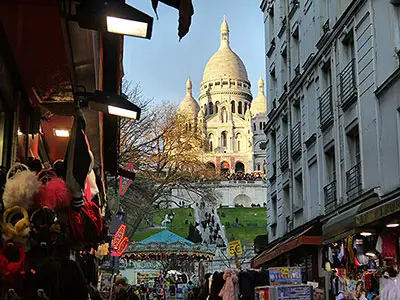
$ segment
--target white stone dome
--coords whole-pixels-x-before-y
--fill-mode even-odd
[[[203,82],[219,80],[225,78],[246,81],[248,82],[248,75],[244,64],[238,55],[230,48],[229,43],[229,29],[228,24],[225,17],[221,26],[221,44],[219,50],[211,57],[206,66],[203,75]]]
[[[252,114],[255,115],[263,113],[266,113],[267,109],[267,99],[264,92],[264,82],[261,76],[258,82],[258,93],[257,97],[253,100],[251,105],[251,109],[250,109]]]
[[[197,115],[200,109],[198,102],[196,101],[192,95],[192,82],[190,78],[188,78],[186,85],[186,97],[183,99],[178,108],[178,112],[181,113],[190,114],[197,117]]]

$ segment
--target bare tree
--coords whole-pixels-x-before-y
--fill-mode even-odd
[[[123,89],[131,101],[142,108],[142,115],[139,121],[124,119],[120,119],[120,144],[119,163],[122,167],[130,163],[134,164],[136,175],[135,179],[125,194],[120,197],[120,203],[125,213],[131,237],[144,219],[150,223],[149,217],[154,209],[174,201],[178,206],[181,199],[174,199],[171,192],[174,187],[182,188],[197,196],[208,203],[216,200],[212,190],[205,187],[206,180],[212,180],[218,177],[214,169],[210,169],[201,159],[203,144],[202,134],[198,131],[194,120],[184,115],[177,114],[177,106],[167,103],[163,103],[157,106],[151,105],[151,101],[145,98],[139,85],[135,85],[126,82]],[[115,189],[111,188],[109,197],[117,197]],[[111,187],[116,185],[110,184]]]

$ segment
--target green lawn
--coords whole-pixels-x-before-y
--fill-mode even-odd
[[[153,218],[153,222],[155,226],[161,226],[161,223],[164,219],[166,214],[170,213],[172,211],[176,214],[169,228],[167,229],[183,237],[183,238],[187,238],[188,234],[188,230],[189,226],[185,224],[185,220],[188,219],[189,223],[194,223],[194,214],[193,209],[189,208],[178,208],[172,209],[160,210],[154,213]],[[140,241],[146,238],[163,230],[158,228],[157,229],[149,227],[145,224],[141,224],[138,231],[134,234],[133,241]],[[190,212],[192,216],[189,216]]]
[[[222,225],[224,225],[227,237],[229,241],[234,240],[241,240],[242,244],[246,244],[249,245],[253,243],[255,237],[259,235],[267,234],[266,225],[266,208],[262,207],[257,207],[255,208],[222,208],[218,209],[218,213],[220,217]],[[233,227],[229,225],[236,222],[236,216],[238,219],[239,223],[243,225],[242,227]]]

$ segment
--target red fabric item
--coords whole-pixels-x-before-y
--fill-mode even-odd
[[[66,184],[66,182],[61,179],[57,177],[53,177],[55,178],[50,179],[46,184],[41,186],[39,191],[35,197],[35,202],[41,207],[47,207],[53,210],[56,209],[61,209],[67,207],[71,204],[72,195]]]
[[[92,201],[85,201],[85,202],[82,208],[82,213],[84,213],[88,218],[91,222],[96,231],[96,233],[95,231],[97,238],[101,234],[103,227],[101,212],[98,206]]]
[[[15,262],[10,262],[7,256],[6,257],[8,248],[4,248],[0,249],[0,275],[1,277],[5,277],[6,279],[10,279],[13,275],[23,273],[24,271],[26,254],[22,247],[16,246],[16,248],[19,253],[19,260]]]
[[[80,212],[72,209],[73,208],[69,208],[68,212],[70,224],[72,231],[75,237],[80,240],[84,240],[84,236],[85,228],[83,218]]]
[[[394,241],[394,240],[390,234],[384,233],[381,235],[382,241],[382,252],[381,254],[383,259],[392,259],[396,257],[396,247]]]

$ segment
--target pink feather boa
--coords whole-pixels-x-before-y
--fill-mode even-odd
[[[238,276],[235,270],[231,269],[226,269],[223,277],[225,281],[225,283],[219,294],[219,296],[223,298],[223,300],[238,300],[239,298],[239,284],[238,286],[239,281]]]

